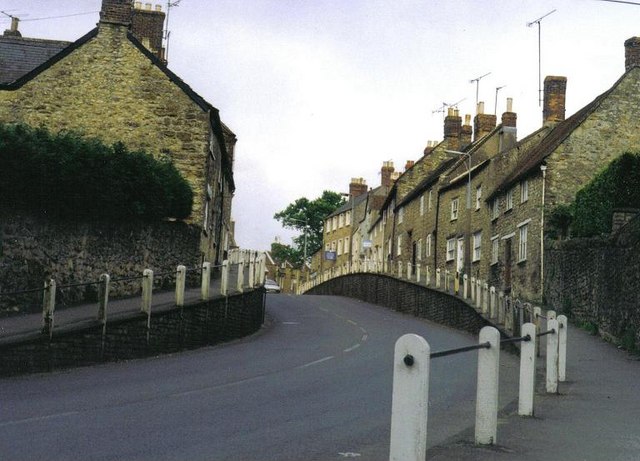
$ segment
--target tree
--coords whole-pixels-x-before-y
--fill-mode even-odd
[[[321,196],[313,200],[303,197],[290,204],[283,210],[274,215],[274,219],[280,221],[285,228],[301,231],[301,235],[293,239],[295,245],[292,249],[291,256],[295,258],[294,264],[300,264],[303,262],[305,250],[305,229],[306,231],[306,256],[312,255],[322,247],[323,235],[323,220],[346,202],[341,194],[330,191],[324,191]]]

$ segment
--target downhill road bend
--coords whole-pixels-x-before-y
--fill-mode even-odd
[[[257,335],[228,344],[164,356],[28,376],[0,379],[0,458],[10,460],[255,460],[332,460],[349,458],[388,460],[394,342],[403,334],[414,333],[424,336],[434,351],[475,344],[478,338],[459,331],[344,297],[267,295],[268,324]],[[438,445],[474,424],[477,351],[431,360],[428,446]],[[517,398],[518,358],[503,351],[501,355],[501,406]]]

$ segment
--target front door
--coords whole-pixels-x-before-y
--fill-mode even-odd
[[[509,292],[511,287],[511,280],[512,258],[512,238],[505,239],[505,265],[504,274],[505,292]]]

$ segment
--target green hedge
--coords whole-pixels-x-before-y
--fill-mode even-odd
[[[600,173],[586,186],[576,194],[576,199],[572,206],[573,216],[571,227],[572,235],[578,237],[588,237],[611,232],[613,208],[640,207],[640,153],[625,153],[610,164],[605,170]]]
[[[87,139],[76,133],[64,131],[54,135],[43,128],[32,128],[25,125],[0,124],[0,205],[6,208],[39,212],[56,218],[126,220],[132,219],[155,220],[166,218],[184,219],[191,214],[193,195],[189,185],[169,160],[155,160],[150,154],[129,151],[121,142],[110,147],[95,139]]]

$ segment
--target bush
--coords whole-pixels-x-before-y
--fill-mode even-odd
[[[193,195],[189,185],[169,160],[156,160],[147,153],[130,151],[120,142],[110,147],[95,139],[87,139],[74,132],[61,132],[55,135],[42,128],[35,129],[24,125],[0,125],[0,205],[14,209],[43,213],[52,217],[68,219],[89,219],[128,220],[132,219],[155,220],[166,218],[184,219],[191,214]]]
[[[589,237],[597,235],[610,233],[613,213],[613,208],[636,207],[640,204],[640,154],[625,153],[614,161],[603,171],[596,176],[593,181],[578,192],[573,207],[572,235],[579,237]]]

